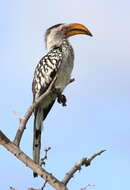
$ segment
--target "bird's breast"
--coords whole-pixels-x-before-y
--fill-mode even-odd
[[[73,61],[74,61],[73,57],[70,53],[70,51],[68,55],[64,55],[64,57],[61,65],[57,74],[57,79],[55,85],[55,87],[61,89],[61,91],[63,91],[65,87],[66,87],[70,80],[72,71],[73,69]]]

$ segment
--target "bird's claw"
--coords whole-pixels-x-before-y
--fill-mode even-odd
[[[66,101],[67,103],[67,100],[65,96],[66,95],[61,94],[59,95],[58,95],[57,99],[58,103],[62,104],[62,106],[67,106]]]
[[[67,106],[66,101],[67,103],[67,100],[65,96],[65,95],[62,94],[59,88],[55,88],[54,87],[53,92],[57,94],[57,99],[58,103],[62,104],[62,106]]]

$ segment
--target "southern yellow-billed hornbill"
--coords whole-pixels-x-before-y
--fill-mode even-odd
[[[33,150],[33,159],[35,163],[39,164],[40,160],[41,135],[42,125],[43,119],[44,121],[46,117],[54,103],[57,97],[59,102],[65,105],[65,98],[62,94],[60,97],[60,95],[63,91],[69,82],[71,77],[71,73],[73,68],[74,60],[74,54],[73,49],[68,40],[69,37],[74,35],[83,34],[87,35],[92,36],[92,35],[88,29],[83,25],[81,24],[76,23],[72,24],[58,24],[53,26],[48,29],[45,35],[45,40],[46,46],[49,50],[48,54],[43,57],[39,62],[35,70],[33,82],[32,86],[33,96],[33,102],[48,89],[48,87],[56,75],[57,76],[54,87],[59,93],[53,92],[55,93],[50,93],[42,103],[35,109],[34,114],[34,129]],[[37,176],[36,172],[33,176]]]

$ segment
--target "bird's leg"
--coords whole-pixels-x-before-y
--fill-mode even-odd
[[[61,94],[61,91],[58,95],[57,101],[59,102],[57,103],[63,104],[61,105],[66,106],[66,104],[67,100],[65,95]],[[70,79],[71,80],[67,83],[69,84],[75,81],[75,79],[74,78]],[[60,90],[59,89],[59,91],[60,91]]]
[[[62,106],[66,106],[67,99],[66,99],[65,95],[62,94],[60,89],[59,88],[55,88],[54,87],[53,92],[57,94],[57,99],[58,103],[62,104]]]
[[[66,96],[62,94],[59,94],[57,98],[58,103],[62,104],[62,106],[67,106],[66,102],[67,102]]]

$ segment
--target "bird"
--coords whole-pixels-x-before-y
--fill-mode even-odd
[[[45,34],[45,43],[47,50],[48,48],[48,53],[43,57],[41,59],[37,65],[34,72],[34,76],[32,84],[33,100],[34,103],[42,94],[46,92],[49,86],[56,76],[56,80],[53,88],[57,91],[54,91],[47,96],[42,103],[41,103],[35,108],[34,113],[34,125],[33,148],[33,160],[36,164],[40,165],[40,160],[41,138],[41,134],[43,126],[42,125],[48,114],[54,104],[55,100],[58,99],[58,102],[63,104],[61,105],[65,106],[66,104],[66,99],[64,95],[62,95],[62,93],[65,88],[68,84],[71,79],[71,74],[73,69],[74,63],[74,51],[68,39],[70,37],[75,35],[82,34],[92,36],[92,34],[89,30],[88,28],[81,24],[77,23],[72,23],[68,24],[64,23],[60,23],[60,24],[53,25],[52,27],[48,28]],[[38,173],[33,173],[34,177],[36,177]]]

